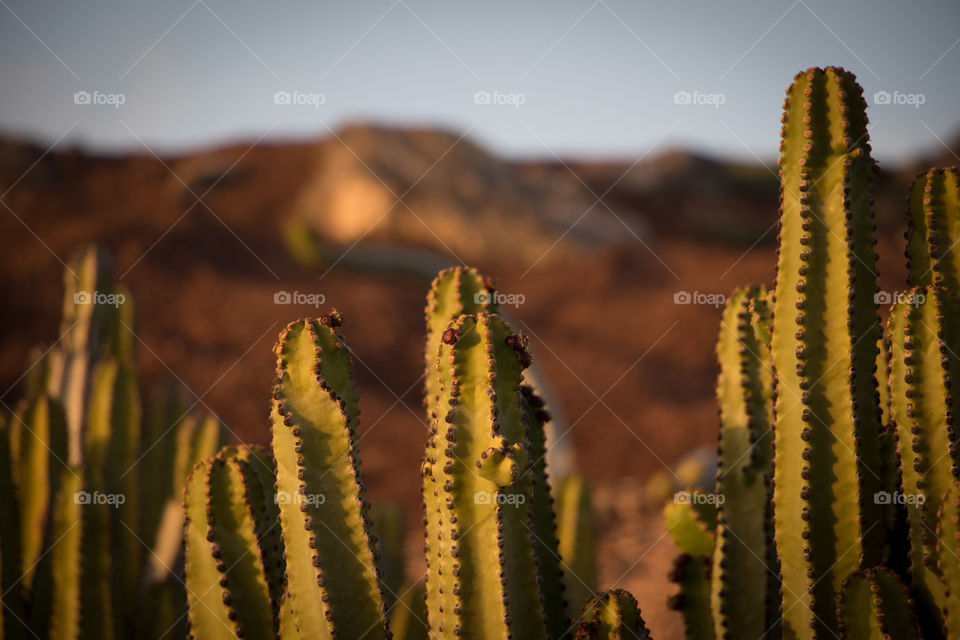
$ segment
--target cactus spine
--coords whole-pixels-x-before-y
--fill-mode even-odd
[[[359,410],[348,349],[334,329],[340,324],[340,315],[335,312],[323,318],[292,323],[282,333],[276,348],[278,360],[272,415],[273,450],[277,468],[276,487],[287,562],[286,575],[293,619],[301,633],[319,633],[326,637],[360,638],[373,633],[378,636],[386,634],[385,613],[374,546],[356,443]],[[339,559],[345,556],[355,559],[345,566]]]
[[[558,546],[560,555],[563,561],[563,582],[567,603],[568,618],[576,619],[581,609],[594,594],[596,587],[596,572],[594,552],[594,521],[591,509],[590,486],[586,479],[579,475],[569,475],[556,488],[558,497],[556,514]]]
[[[717,346],[720,371],[717,387],[721,424],[718,450],[716,546],[713,555],[711,604],[716,636],[720,638],[761,637],[777,624],[778,584],[775,573],[777,564],[769,518],[772,424],[772,375],[769,344],[760,338],[768,335],[766,293],[762,287],[745,287],[735,291],[727,303]]]
[[[865,108],[861,90],[852,74],[836,68],[812,69],[797,75],[785,98],[780,163],[781,189],[781,227],[771,348],[777,377],[774,509],[776,545],[781,564],[783,632],[785,638],[808,638],[837,629],[834,599],[846,575],[862,566],[870,567],[883,555],[879,509],[861,496],[873,496],[879,489],[879,411],[873,374],[879,330],[874,299],[876,287],[871,181],[875,169],[867,139]]]

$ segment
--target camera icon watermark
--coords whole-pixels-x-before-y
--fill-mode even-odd
[[[107,505],[117,509],[126,502],[126,498],[124,494],[117,494],[103,493],[98,491],[90,492],[82,490],[75,493],[73,497],[74,503],[80,505]]]
[[[922,494],[904,494],[897,492],[892,493],[884,491],[879,491],[874,494],[874,503],[878,505],[900,505],[923,506],[926,497]]]
[[[683,490],[674,494],[673,500],[675,504],[706,505],[721,505],[725,503],[725,495],[718,493],[692,492]]]
[[[285,291],[276,291],[273,296],[274,304],[283,305],[297,304],[298,305],[310,305],[318,308],[325,303],[325,295],[320,293],[307,293],[296,291],[291,292]]]
[[[921,93],[906,93],[898,91],[888,92],[890,91],[879,91],[873,94],[873,104],[878,105],[913,106],[915,109],[919,109],[921,105],[925,104],[926,100],[925,94]]]
[[[474,294],[474,303],[478,305],[488,305],[495,304],[499,306],[513,306],[516,308],[525,303],[525,294],[507,294],[497,291],[483,291]]]
[[[722,307],[726,301],[726,295],[718,293],[703,293],[698,291],[690,292],[681,290],[674,293],[673,300],[674,304],[681,305],[706,305],[718,308]]]
[[[104,293],[96,291],[90,292],[81,290],[74,293],[73,300],[74,304],[79,305],[87,305],[92,304],[118,307],[125,303],[125,295],[120,293]]]
[[[892,304],[898,304],[916,307],[922,306],[926,301],[926,297],[924,293],[918,292],[902,292],[896,291],[892,292],[882,291],[878,291],[874,296],[874,303],[878,305],[888,306]]]
[[[526,102],[526,96],[521,93],[505,93],[497,90],[491,91],[482,90],[473,93],[473,103],[479,105],[488,105],[511,106],[517,109]]]
[[[706,93],[698,91],[688,91],[683,90],[673,93],[673,103],[677,105],[711,106],[717,109],[726,102],[726,98],[725,94],[719,93]]]
[[[290,91],[281,90],[273,93],[273,102],[277,105],[302,106],[311,106],[314,108],[318,108],[326,102],[326,95],[319,93],[307,93],[296,90]]]
[[[73,93],[73,104],[78,105],[111,106],[118,109],[126,102],[126,96],[122,93],[104,93],[97,91],[90,92],[82,90]]]
[[[499,492],[493,492],[479,491],[474,494],[474,503],[478,505],[485,505],[494,504],[498,505],[519,506],[526,503],[526,496],[523,494],[516,494],[510,493],[506,494]]]
[[[292,493],[284,491],[279,491],[274,494],[274,503],[280,505],[293,504],[298,505],[302,508],[309,506],[313,507],[323,505],[326,501],[325,494],[317,493],[308,494]]]

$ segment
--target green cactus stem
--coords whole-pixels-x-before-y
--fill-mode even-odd
[[[651,636],[641,615],[636,599],[627,590],[615,589],[600,594],[588,604],[577,629],[576,640],[650,640]]]
[[[921,638],[913,608],[913,604],[904,585],[896,574],[885,568],[880,567],[853,573],[845,580],[838,599],[837,616],[840,622],[841,637],[850,640],[917,640]]]
[[[522,411],[530,444],[530,458],[532,462],[526,473],[532,477],[533,495],[531,507],[533,516],[533,531],[543,605],[550,637],[561,638],[571,626],[565,590],[569,593],[569,582],[578,582],[582,590],[593,589],[593,575],[588,571],[585,577],[589,582],[584,581],[578,576],[567,576],[559,546],[557,526],[554,510],[554,502],[547,470],[546,428],[551,418],[543,400],[529,384],[520,386]],[[581,556],[592,555],[592,538],[573,542],[583,544],[577,550]],[[573,557],[574,562],[587,562],[585,557]],[[587,496],[587,509],[589,512],[589,497]]]
[[[437,397],[440,391],[438,379],[434,372],[442,335],[450,323],[461,315],[470,315],[482,311],[497,313],[497,306],[490,294],[495,287],[491,279],[483,277],[476,269],[459,267],[442,270],[432,282],[427,298],[425,313],[426,331],[425,368],[425,402],[429,413],[435,408]]]
[[[945,596],[935,560],[937,540],[934,533],[942,496],[949,491],[960,472],[960,456],[957,452],[955,428],[953,422],[956,409],[951,389],[953,377],[960,376],[960,360],[956,355],[960,345],[960,306],[955,297],[940,287],[913,288],[892,308],[887,327],[889,346],[889,377],[892,423],[898,435],[904,500],[910,527],[910,546],[913,587],[916,593],[918,611],[925,622],[938,617],[945,605]]]
[[[769,345],[758,338],[752,322],[754,300],[764,300],[767,294],[763,287],[744,287],[736,290],[729,299],[722,319],[717,351],[720,370],[717,388],[721,424],[718,450],[717,493],[718,518],[712,573],[712,608],[717,638],[761,637],[776,624],[779,582],[776,573],[776,558],[769,521],[772,428],[773,422],[772,398],[773,382]],[[762,311],[756,309],[759,323]]]
[[[112,600],[123,587],[118,585],[127,575],[122,566],[123,562],[139,563],[139,554],[131,556],[117,555],[122,560],[116,567],[111,558],[112,554],[126,553],[127,545],[121,545],[122,539],[111,539],[111,519],[114,511],[122,507],[120,494],[102,494],[100,488],[106,485],[99,468],[86,466],[83,470],[83,488],[78,528],[81,528],[81,546],[79,560],[81,576],[80,583],[81,638],[109,640],[116,636],[124,637],[127,632],[125,625],[120,626],[114,618],[115,614],[123,615],[123,610],[118,610],[118,606],[131,605],[130,594],[122,594],[118,600]],[[127,538],[134,538],[130,531],[124,531]],[[136,589],[136,574],[134,574],[134,585],[130,589]],[[99,501],[101,496],[112,502]],[[78,502],[78,497],[75,493],[71,498]],[[54,593],[59,587],[59,583],[55,582]]]
[[[101,491],[106,494],[123,497],[123,501],[108,511],[110,548],[125,560],[117,565],[112,590],[117,612],[128,617],[134,610],[133,600],[139,587],[143,548],[139,539],[139,478],[137,462],[140,454],[140,434],[141,414],[140,399],[134,372],[113,356],[99,362],[92,373],[85,431],[85,455],[89,478],[88,489]]]
[[[61,338],[58,345],[50,354],[49,394],[60,401],[64,407],[69,433],[69,464],[78,466],[83,460],[83,421],[87,413],[86,405],[92,369],[107,349],[115,329],[117,306],[101,296],[111,295],[114,291],[114,278],[112,262],[108,254],[101,248],[89,245],[77,252],[70,261],[64,275],[65,290],[61,326]]]
[[[343,322],[338,312],[320,318],[292,323],[282,332],[275,351],[278,358],[276,384],[273,394],[273,451],[277,469],[276,491],[286,554],[286,577],[294,621],[300,631],[344,638],[383,637],[387,632],[374,542],[356,446],[359,409],[348,348],[335,329]]]
[[[680,492],[664,507],[664,520],[666,529],[682,553],[675,560],[669,576],[670,580],[678,585],[679,591],[668,598],[667,607],[682,613],[687,640],[711,640],[716,637],[715,625],[711,605],[712,556],[716,543],[716,526],[717,518],[716,501],[703,499],[710,495],[694,489]]]
[[[43,624],[49,624],[49,636],[51,640],[73,640],[81,637],[81,616],[83,529],[82,510],[86,507],[75,498],[83,489],[83,469],[71,469],[60,473],[51,512],[51,532],[49,540],[53,542],[49,556],[49,565],[43,568],[50,572],[49,592],[49,598],[39,598],[39,593],[33,594],[31,615],[34,628],[43,628]]]
[[[273,623],[275,612],[263,554],[258,539],[258,519],[262,512],[262,487],[247,461],[234,456],[212,458],[197,464],[188,480],[184,500],[185,513],[185,580],[188,598],[191,636],[197,638],[245,638],[268,639],[274,637]],[[251,497],[251,482],[256,495]]]
[[[563,582],[567,605],[567,614],[571,620],[576,618],[588,600],[594,596],[596,591],[596,577],[594,531],[595,526],[592,509],[590,485],[583,476],[574,474],[566,477],[557,488],[557,510],[556,514],[558,547],[563,563]]]
[[[838,68],[812,69],[797,75],[785,98],[780,162],[781,190],[781,228],[771,345],[776,374],[775,478],[774,497],[775,535],[782,581],[783,638],[791,639],[828,635],[837,628],[835,598],[846,575],[862,566],[874,566],[884,554],[880,509],[868,498],[880,490],[879,415],[873,371],[880,332],[874,300],[876,285],[871,183],[875,168],[867,138],[865,104],[854,76]]]
[[[942,579],[943,587],[942,609],[943,619],[942,636],[948,638],[960,637],[960,483],[954,482],[947,493],[942,496],[935,534],[936,538],[936,566]]]
[[[19,499],[20,542],[22,582],[25,589],[29,590],[47,531],[53,494],[66,467],[68,434],[64,414],[60,404],[45,395],[41,395],[25,406],[22,411],[15,413],[10,424],[11,448],[14,453],[14,478]]]
[[[916,287],[939,283],[951,291],[960,291],[960,249],[957,245],[960,240],[960,172],[956,167],[946,168],[933,168],[917,177],[911,187],[908,198],[908,226],[906,230],[908,271],[908,283]]]
[[[440,395],[423,469],[427,521],[437,519],[427,527],[428,572],[427,593],[430,630],[443,636],[454,635],[466,638],[485,638],[509,636],[535,639],[546,637],[546,624],[534,547],[531,475],[526,473],[530,447],[521,407],[522,370],[531,363],[523,336],[513,333],[498,316],[482,312],[474,316],[461,316],[444,331],[433,375],[440,377]]]

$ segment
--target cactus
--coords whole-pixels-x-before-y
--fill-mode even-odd
[[[711,604],[712,555],[716,544],[716,526],[717,518],[716,501],[705,499],[710,495],[695,489],[679,492],[671,503],[667,504],[664,510],[665,527],[682,553],[675,559],[669,578],[679,586],[679,591],[668,598],[667,603],[670,608],[679,611],[684,618],[685,636],[689,640],[710,640],[715,638],[715,626]]]
[[[596,583],[596,574],[594,544],[594,522],[590,497],[590,487],[586,479],[578,475],[569,475],[557,488],[557,510],[556,514],[558,547],[563,563],[563,583],[566,596],[568,617],[575,620],[586,602],[595,595]]]
[[[737,289],[728,301],[721,324],[717,353],[720,369],[717,387],[721,423],[718,449],[716,546],[713,555],[711,603],[716,636],[720,638],[761,637],[776,624],[778,602],[776,572],[777,563],[769,520],[772,424],[772,375],[769,344],[761,339],[766,333],[766,291],[761,286]]]
[[[13,464],[15,489],[19,502],[20,542],[20,567],[23,588],[29,592],[47,532],[51,506],[54,499],[55,488],[59,486],[59,478],[65,469],[68,447],[68,439],[66,422],[61,405],[44,394],[25,405],[24,409],[14,414],[10,427],[10,448],[14,455]]]
[[[435,502],[444,505],[437,516],[442,537],[438,556],[428,556],[427,601],[431,628],[439,633],[478,637],[509,635],[534,638],[545,636],[547,620],[537,582],[539,578],[535,553],[532,514],[532,477],[524,471],[530,461],[530,444],[522,414],[519,386],[529,358],[523,337],[513,333],[499,317],[482,312],[475,316],[462,316],[445,330],[436,365],[441,391],[423,469],[425,494],[432,485],[439,493]]]
[[[273,501],[253,467],[255,463],[226,451],[220,455],[197,464],[188,478],[184,496],[185,524],[185,578],[189,607],[190,634],[197,638],[243,637],[267,639],[273,637],[273,622],[278,613],[280,603],[275,598],[282,592],[278,584],[270,585],[271,578],[279,582],[280,576],[269,571],[270,555],[260,545],[268,539],[260,534],[265,523],[264,503]]]
[[[435,409],[438,396],[440,392],[440,382],[435,373],[436,357],[440,347],[442,336],[450,322],[462,315],[474,314],[481,311],[497,313],[497,306],[489,294],[494,288],[492,280],[483,277],[477,270],[459,267],[441,271],[431,284],[427,297],[425,316],[427,334],[425,353],[425,388],[424,399],[428,413]]]
[[[943,595],[942,604],[943,624],[940,630],[945,638],[954,638],[960,636],[960,483],[954,482],[941,498],[935,533],[936,538],[935,563],[941,577],[943,586]]]
[[[644,623],[636,600],[632,595],[621,589],[615,589],[599,594],[587,607],[577,629],[576,640],[650,640],[651,636]]]
[[[851,640],[917,640],[921,638],[911,600],[905,587],[896,574],[884,567],[855,572],[846,578],[838,599],[837,615],[840,622],[841,637]]]
[[[547,457],[546,426],[551,418],[543,400],[530,385],[520,385],[521,409],[526,428],[531,464],[525,473],[532,480],[532,530],[544,610],[548,623],[547,633],[554,638],[562,638],[569,628],[571,617],[567,601],[570,596],[578,599],[579,588],[570,584],[576,582],[583,589],[592,591],[595,581],[592,569],[593,542],[590,529],[588,489],[582,502],[586,503],[586,521],[580,521],[581,510],[571,517],[575,520],[568,525],[577,529],[586,539],[575,538],[567,556],[574,564],[567,563],[560,548],[553,498],[547,470]]]
[[[871,182],[875,167],[869,153],[863,95],[853,75],[838,68],[812,69],[797,75],[787,93],[784,108],[780,165],[781,187],[781,228],[771,346],[776,374],[774,522],[782,585],[783,634],[785,638],[813,637],[837,629],[835,598],[845,577],[854,570],[876,564],[883,554],[881,515],[874,502],[860,498],[879,492],[879,410],[873,373],[879,329],[874,300],[876,285]]]
[[[937,539],[934,533],[942,496],[949,491],[960,470],[960,457],[956,450],[956,435],[953,421],[954,409],[951,379],[960,374],[960,359],[956,354],[960,344],[960,305],[954,295],[937,286],[913,289],[892,308],[887,327],[887,338],[889,342],[891,417],[899,439],[903,487],[910,527],[910,560],[914,590],[917,594],[917,607],[924,621],[937,618],[946,606],[946,596],[935,560]]]
[[[319,319],[292,323],[282,333],[276,349],[278,360],[272,415],[273,450],[277,468],[276,487],[287,562],[286,575],[293,618],[298,630],[324,630],[332,636],[360,638],[379,628],[378,636],[386,633],[384,609],[376,557],[356,445],[359,410],[348,349],[334,330],[340,323],[340,315],[335,312]],[[339,557],[353,558],[348,565],[341,562]]]
[[[908,284],[913,286],[942,285],[951,291],[960,291],[960,249],[956,245],[960,237],[960,173],[956,167],[946,168],[934,168],[918,176],[911,187],[908,199],[908,225],[906,233],[907,246]]]
[[[175,578],[182,531],[182,508],[177,504],[165,523],[159,522],[168,496],[179,493],[194,456],[205,457],[215,452],[223,435],[217,419],[194,417],[169,422],[190,433],[179,445],[166,438],[157,460],[143,438],[139,391],[136,379],[132,297],[122,288],[114,289],[108,255],[94,247],[87,247],[67,266],[62,340],[42,357],[32,355],[33,369],[25,383],[26,397],[0,431],[0,582],[3,588],[3,637],[156,638],[157,629],[169,630],[172,639],[183,637],[183,626],[175,624],[185,606],[184,592]],[[140,473],[142,459],[157,462]],[[156,544],[149,554],[142,545]],[[182,462],[174,472],[174,457]]]
[[[140,444],[140,403],[135,374],[115,356],[99,361],[92,374],[85,427],[85,456],[89,479],[87,489],[111,495],[124,495],[123,502],[107,512],[109,534],[103,538],[125,561],[116,567],[114,576],[104,576],[112,585],[112,596],[118,613],[125,617],[130,616],[134,610],[133,601],[139,587],[143,548],[135,534],[139,527],[139,480],[137,464]]]
[[[98,247],[90,245],[77,252],[69,262],[64,274],[65,288],[60,342],[50,353],[50,372],[48,378],[48,389],[51,396],[60,400],[64,408],[69,432],[69,464],[78,465],[83,461],[82,434],[88,392],[92,370],[102,355],[108,351],[111,337],[115,332],[117,307],[97,299],[98,294],[104,296],[113,294],[113,266],[109,255]]]

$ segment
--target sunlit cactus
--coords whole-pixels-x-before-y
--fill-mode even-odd
[[[716,541],[716,525],[717,519],[716,500],[710,499],[712,495],[695,489],[679,492],[671,503],[667,504],[664,510],[664,524],[681,553],[675,560],[669,576],[670,580],[678,585],[679,591],[669,596],[667,603],[670,608],[680,612],[684,620],[685,637],[689,640],[710,640],[716,637],[715,625],[711,603],[712,587],[712,559]]]
[[[887,328],[891,417],[899,440],[903,493],[910,526],[910,563],[918,610],[925,624],[940,617],[947,607],[944,583],[936,562],[938,539],[935,533],[942,497],[950,490],[960,473],[960,462],[954,418],[957,408],[951,381],[960,374],[960,303],[954,295],[938,285],[911,289],[892,307]]]
[[[908,283],[914,286],[942,285],[953,291],[960,291],[960,247],[956,246],[960,238],[960,173],[956,167],[944,168],[933,168],[918,176],[911,187],[908,199],[908,227],[906,232],[908,269]]]
[[[773,533],[770,523],[770,486],[773,431],[773,378],[769,339],[770,332],[766,290],[761,287],[747,287],[736,290],[728,301],[722,320],[717,349],[719,368],[717,395],[720,408],[720,428],[716,490],[718,515],[711,579],[711,604],[716,636],[730,639],[762,636],[778,626],[779,583],[776,577],[777,558],[772,539]]]
[[[276,525],[276,517],[272,483],[265,485],[255,466],[268,465],[266,477],[273,477],[272,463],[265,455],[236,455],[236,451],[224,450],[216,457],[197,464],[188,479],[184,495],[186,560],[184,575],[189,608],[190,636],[198,639],[228,637],[260,638],[267,639],[274,637],[274,621],[278,619],[282,596],[282,571],[275,570],[282,559],[280,548],[273,548],[268,531]]]
[[[512,634],[516,637],[544,637],[547,621],[539,588],[532,510],[532,477],[525,472],[530,461],[530,443],[522,413],[519,387],[528,358],[524,337],[513,333],[499,317],[482,312],[475,316],[461,316],[444,331],[434,374],[442,381],[431,438],[436,447],[423,462],[425,493],[431,485],[437,492],[435,513],[427,513],[427,518],[436,518],[440,537],[438,556],[428,555],[427,600],[430,628],[438,633],[480,638]]]
[[[375,547],[356,446],[359,410],[349,350],[335,329],[341,324],[340,314],[334,312],[319,319],[294,322],[282,332],[275,351],[278,358],[272,408],[273,451],[277,469],[276,486],[286,558],[286,580],[293,620],[298,629],[323,630],[333,636],[356,638],[386,634],[386,620]]]
[[[880,490],[879,413],[874,374],[879,327],[875,302],[876,284],[871,182],[876,168],[870,156],[862,91],[852,74],[833,67],[811,69],[797,75],[787,93],[784,108],[780,165],[781,188],[781,227],[771,346],[776,377],[774,523],[782,586],[783,637],[808,639],[837,629],[835,598],[849,572],[876,564],[883,555],[883,530],[880,510],[870,497]]]
[[[575,619],[587,601],[593,596],[596,589],[596,566],[594,540],[595,526],[592,508],[590,485],[584,477],[579,475],[569,475],[556,488],[556,514],[558,547],[563,566],[563,590],[567,604],[568,618]]]

